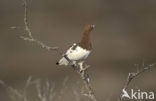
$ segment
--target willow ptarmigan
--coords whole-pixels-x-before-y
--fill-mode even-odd
[[[91,24],[88,24],[85,28],[84,32],[83,33],[81,41],[77,43],[75,43],[67,50],[65,54],[67,58],[71,60],[70,61],[75,64],[76,63],[79,65],[80,69],[80,71],[83,70],[83,64],[87,58],[90,54],[92,50],[92,48],[90,38],[90,32],[94,29],[95,25]],[[64,57],[63,57],[59,60],[60,61],[55,64],[59,65],[69,65],[69,61]]]

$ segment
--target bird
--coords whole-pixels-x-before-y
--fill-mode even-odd
[[[91,53],[92,51],[92,46],[90,37],[90,33],[95,27],[95,25],[93,24],[89,24],[87,25],[86,25],[83,33],[82,36],[81,40],[78,42],[73,44],[66,52],[61,59],[57,62],[56,61],[56,65],[63,65],[65,66],[70,65],[69,59],[73,64],[78,64],[80,71],[84,70],[83,65],[85,61]],[[64,57],[65,56],[67,57]]]

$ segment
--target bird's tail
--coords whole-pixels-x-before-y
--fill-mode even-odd
[[[56,65],[65,65],[65,66],[69,64],[69,63],[64,57],[62,58],[57,62],[56,61]]]

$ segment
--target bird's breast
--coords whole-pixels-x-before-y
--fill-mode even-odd
[[[79,46],[77,46],[73,51],[72,47],[68,50],[66,54],[70,60],[75,61],[84,60],[88,57],[91,52],[91,50],[87,50],[82,48]]]

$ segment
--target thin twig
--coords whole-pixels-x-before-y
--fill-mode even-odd
[[[123,88],[122,91],[125,91],[128,87],[132,80],[134,79],[146,71],[150,69],[155,66],[156,66],[156,63],[151,64],[147,65],[144,64],[144,61],[141,66],[142,69],[140,71],[138,66],[140,65],[137,65],[137,70],[138,71],[129,73],[127,79]],[[123,92],[120,94],[120,98],[119,101],[123,100],[122,99],[122,96]]]
[[[24,29],[28,35],[28,37],[21,36],[21,38],[27,41],[33,42],[39,45],[43,48],[47,49],[48,50],[52,50],[58,52],[61,56],[62,54],[62,53],[59,49],[58,47],[51,47],[38,40],[34,38],[30,29],[28,25],[30,24],[28,24],[28,20],[27,17],[28,19],[27,14],[28,14],[27,7],[27,1],[25,0],[23,0],[24,6]]]

